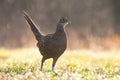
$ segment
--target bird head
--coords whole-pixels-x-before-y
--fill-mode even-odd
[[[67,18],[65,17],[61,17],[61,19],[59,21],[60,24],[67,25],[69,22]]]

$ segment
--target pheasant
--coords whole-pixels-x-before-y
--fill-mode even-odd
[[[67,47],[67,39],[65,30],[65,26],[69,23],[68,19],[65,17],[61,17],[58,23],[57,22],[57,27],[55,32],[54,33],[54,34],[43,35],[39,30],[35,23],[34,22],[26,12],[24,10],[24,17],[27,22],[29,25],[37,41],[37,47],[38,47],[40,52],[42,56],[41,65],[41,69],[42,71],[43,64],[45,61],[46,60],[50,58],[53,58],[52,69],[53,72],[55,72],[54,69],[56,63],[59,57],[63,54]]]

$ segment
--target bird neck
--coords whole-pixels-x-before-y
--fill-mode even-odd
[[[65,25],[61,23],[58,23],[55,34],[65,34]]]

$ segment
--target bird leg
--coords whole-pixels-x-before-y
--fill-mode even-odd
[[[58,58],[53,58],[52,70],[56,75],[58,74],[54,71],[54,69],[55,65]]]
[[[42,70],[43,64],[45,60],[45,58],[42,58],[41,65],[41,72]]]

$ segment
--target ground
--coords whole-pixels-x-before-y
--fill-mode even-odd
[[[55,71],[59,74],[57,75],[55,75],[51,70],[52,59],[47,60],[44,65],[43,67],[43,71],[40,71],[40,65],[42,56],[40,54],[37,48],[33,48],[33,47],[31,48],[25,48],[11,49],[7,49],[1,48],[0,51],[0,80],[120,80],[120,49],[102,50],[81,49],[75,50],[67,50],[59,59],[55,67]]]

